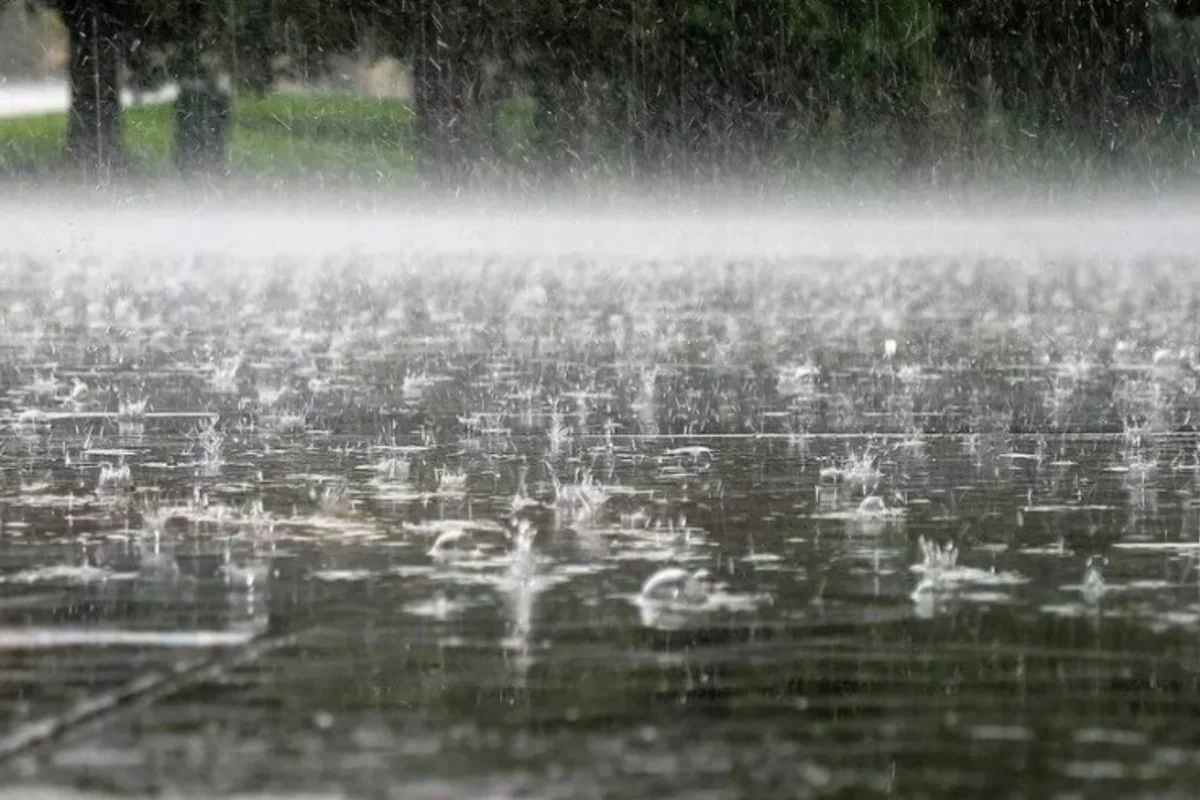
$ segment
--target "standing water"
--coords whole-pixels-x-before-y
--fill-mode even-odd
[[[0,798],[123,796],[543,797],[947,797],[1188,796],[1200,777],[1196,692],[1200,622],[1200,331],[1200,227],[1193,216],[1096,211],[1078,215],[658,214],[431,212],[43,212],[8,207],[0,215],[0,652],[3,670]]]

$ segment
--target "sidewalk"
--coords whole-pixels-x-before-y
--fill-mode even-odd
[[[36,82],[32,81],[10,81],[0,78],[0,118],[10,118],[60,112],[66,112],[69,102],[69,93],[67,84],[63,81]],[[178,89],[173,85],[168,85],[154,92],[144,93],[138,105],[169,102],[175,98]],[[135,105],[132,93],[123,89],[122,100],[124,107]]]

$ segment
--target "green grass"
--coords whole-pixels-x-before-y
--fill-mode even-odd
[[[280,95],[260,97],[240,96],[235,106],[231,142],[231,166],[234,173],[262,179],[292,179],[386,181],[411,175],[414,167],[414,116],[409,105],[394,101],[332,95]],[[66,122],[65,114],[58,113],[0,120],[0,173],[47,174],[61,168]],[[123,142],[135,173],[145,177],[173,175],[172,146],[174,133],[173,106],[168,104],[127,109],[123,118]]]
[[[62,154],[66,120],[64,115],[53,114],[0,120],[0,171],[11,172],[21,169],[45,168],[59,161]]]
[[[236,100],[231,138],[232,177],[263,187],[394,186],[416,178],[416,130],[414,113],[407,103],[345,95],[274,94],[261,97],[242,95]],[[963,120],[951,121],[942,147],[934,148],[939,186],[1018,184],[1029,176],[1070,187],[1096,181],[1153,187],[1155,193],[1172,185],[1200,185],[1200,162],[1194,154],[1192,129],[1157,125],[1132,126],[1125,136],[1131,143],[1123,153],[1102,152],[1092,143],[1049,134],[1034,138],[1022,133],[1012,120],[996,119],[975,143]],[[834,131],[785,143],[762,163],[767,186],[825,186],[832,180],[848,180],[856,192],[875,181],[883,187],[906,179],[923,186],[935,180],[932,168],[897,176],[895,166],[907,163],[902,140],[892,135],[885,119],[880,128],[847,135]],[[58,178],[74,172],[63,159],[66,116],[61,113],[0,120],[0,177]],[[123,117],[123,136],[132,178],[169,181],[177,175],[172,158],[174,132],[173,105],[128,108]],[[470,164],[483,175],[508,175],[504,169],[538,168],[536,116],[530,103],[514,101],[500,105],[487,139],[492,149]],[[600,137],[584,164],[625,164],[618,139]],[[581,170],[589,181],[600,180],[604,172]],[[862,145],[872,135],[872,146]]]

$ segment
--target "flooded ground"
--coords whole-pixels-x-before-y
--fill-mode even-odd
[[[0,670],[0,768],[9,796],[594,797],[1027,797],[1190,797],[1200,773],[1196,704],[1200,619],[1200,433],[1196,221],[1080,215],[1072,221],[644,219],[453,217],[166,217],[137,231],[137,215],[76,215],[61,229],[47,217],[13,213],[0,222]]]

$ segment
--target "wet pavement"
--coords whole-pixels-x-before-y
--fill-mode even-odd
[[[0,75],[0,119],[63,112],[67,110],[69,103],[69,88],[65,81],[55,80],[38,81],[5,79]],[[122,93],[122,101],[127,107],[134,104],[170,102],[178,91],[172,86],[135,96],[128,89]]]
[[[709,242],[696,222],[678,224],[560,221],[535,240],[536,219],[462,226],[434,218],[411,237],[384,215],[349,221],[280,219],[256,228],[218,225],[202,216],[145,238],[140,249],[116,246],[129,231],[80,216],[72,239],[52,253],[33,216],[9,223],[0,261],[6,290],[0,311],[0,666],[3,782],[48,796],[727,797],[1189,796],[1200,771],[1194,706],[1199,600],[1196,272],[1182,238],[1105,241],[1074,228],[1042,228],[1042,245],[1006,244],[1004,228],[962,225],[923,247],[922,228],[877,226],[856,240],[849,227],[740,222]]]

